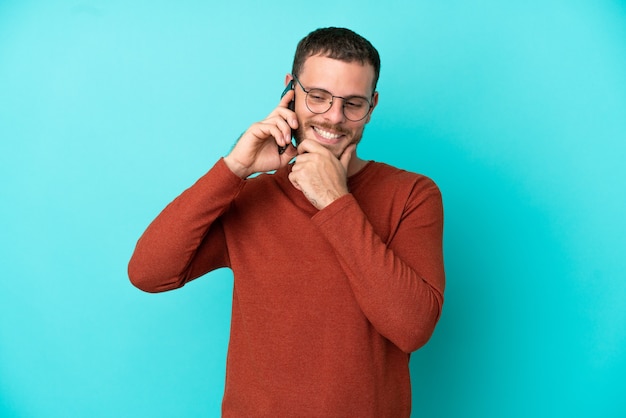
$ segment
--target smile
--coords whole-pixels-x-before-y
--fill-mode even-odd
[[[315,132],[319,135],[325,139],[330,140],[335,140],[341,137],[343,135],[341,134],[335,134],[331,132],[323,130],[317,127],[312,127]]]

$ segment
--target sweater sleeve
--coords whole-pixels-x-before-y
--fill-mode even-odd
[[[387,244],[377,234],[352,194],[344,196],[316,214],[313,219],[334,249],[345,272],[361,309],[377,331],[407,353],[417,350],[426,343],[432,334],[441,313],[445,280],[442,253],[443,211],[441,195],[436,185],[430,179],[418,190],[413,190],[405,207],[400,224]]]
[[[212,270],[230,265],[222,227],[219,218],[228,208],[243,186],[244,181],[232,173],[221,159],[211,169],[192,186],[186,190],[167,206],[152,222],[138,241],[128,267],[129,278],[136,287],[147,292],[161,292],[181,287],[186,283]]]

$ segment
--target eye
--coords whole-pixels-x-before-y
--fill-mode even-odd
[[[317,90],[311,90],[308,94],[309,99],[315,102],[317,102],[321,103],[329,101],[329,99],[330,95],[327,93],[323,91]]]
[[[350,98],[346,100],[345,105],[347,107],[351,109],[357,110],[367,106],[367,102],[364,100],[360,98]]]

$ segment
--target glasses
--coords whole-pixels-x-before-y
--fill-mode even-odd
[[[326,90],[314,88],[309,90],[305,89],[297,77],[294,74],[294,78],[301,88],[306,94],[305,103],[309,111],[316,114],[322,114],[331,109],[334,99],[338,98],[343,100],[343,113],[346,118],[351,121],[356,122],[360,121],[368,115],[373,106],[369,100],[361,96],[351,96],[349,97],[335,96]]]

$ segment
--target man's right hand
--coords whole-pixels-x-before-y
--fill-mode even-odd
[[[291,130],[299,128],[295,112],[288,108],[289,103],[293,100],[295,92],[291,90],[281,98],[279,105],[262,121],[253,124],[239,139],[229,155],[224,158],[225,163],[233,173],[244,179],[255,173],[275,170],[288,164],[297,154],[296,148],[291,145]],[[278,146],[287,147],[284,153],[279,154]]]

